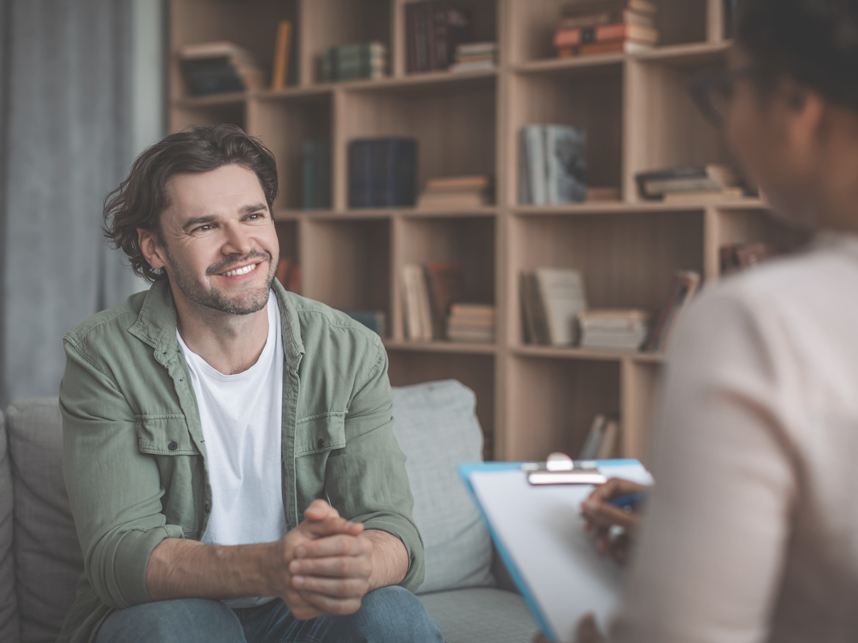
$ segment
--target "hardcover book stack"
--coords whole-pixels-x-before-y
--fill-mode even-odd
[[[368,139],[357,139],[350,142],[348,150],[349,207],[355,208],[414,207],[415,200],[418,144],[415,139],[396,137],[384,137]]]
[[[455,63],[449,67],[449,71],[456,73],[460,73],[489,70],[494,69],[497,65],[497,44],[493,42],[479,42],[457,45],[455,56]]]
[[[656,5],[649,0],[579,0],[562,6],[560,21],[553,41],[560,57],[580,56],[638,51],[650,48],[658,43],[660,35],[655,26]]]
[[[417,201],[417,207],[425,209],[464,209],[484,206],[490,203],[491,182],[489,176],[463,176],[436,178],[428,180]]]
[[[581,348],[632,351],[637,351],[648,337],[650,315],[646,311],[634,309],[627,310],[611,309],[592,310],[579,313],[578,318],[581,334]]]
[[[741,198],[744,194],[739,176],[728,166],[713,164],[702,166],[686,166],[639,173],[636,178],[640,194],[646,200],[663,200],[669,202],[679,202],[705,200],[720,200]]]
[[[321,73],[321,81],[330,82],[384,78],[387,73],[387,46],[380,42],[369,42],[328,48],[322,56]]]
[[[303,145],[302,207],[307,210],[318,209],[326,209],[331,207],[331,141],[305,141]]]
[[[698,272],[681,270],[676,272],[667,300],[649,337],[644,347],[645,351],[665,351],[669,338],[681,315],[692,299],[700,284],[701,276]]]
[[[458,342],[491,343],[495,341],[495,306],[489,304],[473,303],[456,303],[451,305],[450,312],[447,322],[447,339]]]
[[[263,73],[258,66],[252,53],[236,44],[226,41],[216,41],[185,45],[179,49],[179,57],[182,70],[187,86],[189,95],[200,96],[260,89],[264,82]]]
[[[407,73],[413,73],[446,70],[455,62],[454,55],[459,45],[471,41],[472,16],[469,9],[460,3],[441,0],[431,0],[405,4],[407,55]]]
[[[545,205],[583,202],[587,196],[586,132],[582,129],[567,125],[551,124],[532,124],[521,128],[519,139],[519,200],[520,204]]]
[[[557,346],[571,346],[577,344],[579,337],[578,315],[588,309],[581,273],[575,270],[551,268],[539,268],[532,273],[524,272],[520,273],[520,293],[525,342],[533,344]]]

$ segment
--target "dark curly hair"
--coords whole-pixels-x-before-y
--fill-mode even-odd
[[[833,103],[858,111],[858,4],[858,0],[740,0],[736,30],[738,43],[750,53],[769,81],[782,76],[788,76],[817,92]]]
[[[154,233],[163,246],[164,242],[160,222],[160,214],[171,206],[167,184],[174,175],[207,172],[229,165],[240,165],[254,172],[258,178],[270,211],[278,191],[278,181],[275,157],[261,142],[234,125],[222,124],[213,126],[195,127],[169,136],[145,150],[135,161],[127,178],[105,198],[103,213],[104,221],[103,234],[112,246],[122,250],[128,258],[133,271],[152,283],[163,274],[161,270],[153,270],[144,257],[138,241],[138,228]]]

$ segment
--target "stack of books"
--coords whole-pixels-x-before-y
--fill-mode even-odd
[[[456,49],[455,58],[455,63],[450,66],[449,70],[455,73],[459,73],[479,71],[494,69],[497,65],[497,44],[494,42],[479,42],[475,43],[460,44]]]
[[[179,49],[180,64],[187,84],[188,93],[193,96],[200,96],[260,89],[264,82],[263,74],[251,52],[231,42],[225,41],[216,41],[185,45]]]
[[[307,210],[330,208],[332,203],[331,196],[331,141],[305,141],[303,145],[302,207]]]
[[[375,42],[363,43],[328,48],[322,56],[321,73],[321,82],[330,82],[384,78],[387,73],[387,48],[384,43]]]
[[[525,343],[556,346],[571,346],[577,344],[579,337],[578,315],[588,309],[582,277],[577,270],[549,268],[538,268],[533,273],[524,272],[520,273],[520,291]]]
[[[582,129],[568,125],[552,124],[532,124],[521,128],[519,139],[519,200],[520,204],[545,205],[584,202],[587,196],[587,185],[586,132]]]
[[[472,19],[470,9],[464,4],[443,0],[428,0],[430,1],[412,2],[405,4],[407,55],[407,73],[413,73],[446,70],[455,62],[454,55],[459,45],[471,41]]]
[[[578,320],[581,332],[581,348],[633,351],[638,351],[648,336],[650,316],[646,311],[634,309],[627,310],[615,309],[606,309],[602,310],[592,310],[579,313]]]
[[[720,264],[720,275],[725,276],[754,267],[772,257],[775,253],[772,247],[764,242],[750,242],[724,245],[719,248]]]
[[[436,178],[428,180],[423,191],[417,199],[417,207],[427,209],[442,209],[471,208],[484,206],[490,203],[491,182],[489,176],[463,176]]]
[[[684,166],[640,173],[635,176],[641,196],[649,200],[663,200],[669,202],[677,202],[707,200],[720,200],[741,198],[744,194],[740,178],[732,168],[722,165],[711,164],[702,166]]]
[[[586,460],[609,459],[615,457],[619,441],[619,425],[616,419],[600,414],[594,418],[579,456],[578,460]]]
[[[414,139],[395,137],[383,137],[368,139],[357,139],[350,142],[348,150],[349,208],[413,207],[415,202],[418,142]]]
[[[658,43],[660,35],[655,26],[656,5],[649,0],[578,0],[562,6],[559,25],[554,38],[554,44],[560,57],[580,56],[638,51],[650,48]]]
[[[656,323],[643,349],[647,351],[664,351],[667,347],[670,336],[681,315],[692,299],[700,284],[701,276],[698,272],[681,270],[676,272],[669,294]]]
[[[446,336],[449,340],[459,342],[490,343],[495,342],[495,306],[489,304],[473,303],[456,303],[451,305],[447,323]]]
[[[377,310],[361,310],[350,309],[341,311],[347,315],[376,333],[382,337],[386,337],[387,331],[386,315],[383,311]]]

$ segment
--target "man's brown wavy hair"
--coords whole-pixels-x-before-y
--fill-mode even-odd
[[[170,207],[169,180],[176,175],[208,172],[229,165],[239,165],[253,171],[258,178],[270,211],[278,191],[278,182],[275,157],[261,142],[234,125],[221,124],[212,126],[196,127],[171,135],[144,151],[135,161],[127,178],[105,198],[103,213],[104,221],[103,234],[111,245],[122,250],[128,258],[133,271],[148,281],[153,282],[163,275],[163,271],[152,269],[144,257],[138,241],[138,229],[154,233],[162,246],[164,241],[160,223],[160,214]]]

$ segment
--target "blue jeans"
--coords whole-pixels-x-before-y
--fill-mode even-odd
[[[297,620],[279,598],[262,606],[232,610],[219,601],[203,599],[187,599],[164,601],[140,605],[115,612],[104,623],[97,634],[96,643],[399,643],[421,642],[444,643],[438,626],[415,596],[403,588],[394,586],[378,589],[366,595],[359,611],[349,616],[324,616],[306,621]]]

